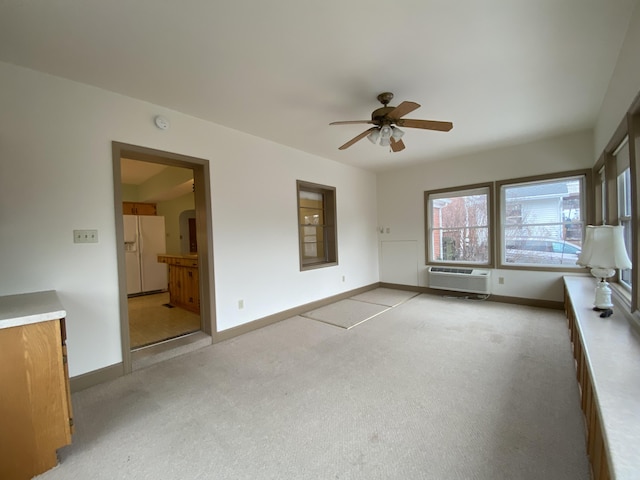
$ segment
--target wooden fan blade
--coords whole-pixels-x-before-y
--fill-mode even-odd
[[[418,103],[405,101],[400,104],[397,107],[387,114],[387,117],[392,120],[396,120],[413,111],[419,108],[420,106]]]
[[[355,124],[373,124],[374,122],[370,120],[356,120],[354,121],[340,121],[332,122],[328,125],[336,125]]]
[[[391,149],[393,152],[397,152],[401,151],[405,149],[405,145],[401,139],[397,141],[392,137],[390,137],[390,143]]]
[[[373,127],[363,132],[339,147],[339,150],[343,150],[349,147],[355,143],[368,135],[372,131],[377,129],[379,127]]]
[[[397,126],[402,127],[416,128],[432,130],[441,131],[450,131],[453,127],[452,122],[449,122],[426,120],[404,119],[400,119],[395,122]]]

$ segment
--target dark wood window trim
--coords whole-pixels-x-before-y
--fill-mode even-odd
[[[584,176],[584,181],[582,193],[582,197],[584,213],[583,216],[584,225],[593,223],[594,197],[593,193],[594,189],[592,183],[592,169],[570,171],[560,172],[549,174],[502,180],[496,182],[495,186],[497,201],[497,208],[495,225],[496,235],[495,234],[496,242],[495,242],[497,262],[496,261],[497,268],[504,269],[526,270],[537,271],[560,271],[575,272],[580,270],[572,267],[568,267],[545,265],[512,265],[502,261],[503,256],[502,253],[503,246],[502,237],[502,187],[506,185],[516,185],[520,183],[537,182],[552,180],[561,180],[564,178]]]
[[[632,217],[631,221],[632,233],[632,253],[631,258],[633,266],[631,275],[632,281],[631,303],[630,308],[631,312],[636,312],[640,307],[640,240],[639,236],[640,220],[640,192],[638,191],[640,187],[640,169],[639,160],[640,148],[640,106],[637,101],[634,111],[628,115],[629,133],[629,147],[632,199]]]
[[[337,242],[336,197],[336,191],[335,187],[297,180],[297,201],[300,269],[302,271],[338,265]],[[320,197],[315,201],[305,201],[304,195]]]
[[[430,265],[437,263],[437,265],[488,268],[494,267],[494,233],[493,220],[495,208],[494,201],[494,186],[493,182],[487,182],[476,184],[452,187],[434,190],[426,191],[424,193],[425,229],[425,264]],[[429,206],[430,197],[446,193],[457,194],[479,189],[487,189],[488,210],[487,214],[488,216],[487,223],[488,227],[489,257],[487,263],[475,263],[457,262],[437,261],[431,260],[431,228],[432,224],[431,213]]]
[[[631,219],[632,237],[631,258],[633,266],[631,273],[631,293],[620,284],[617,277],[612,279],[614,287],[618,287],[619,298],[625,303],[630,313],[637,312],[640,307],[640,267],[640,242],[638,229],[640,228],[640,195],[638,191],[640,184],[640,172],[638,154],[640,150],[640,94],[615,131],[600,158],[594,167],[594,171],[604,166],[605,170],[607,192],[605,200],[608,224],[618,224],[618,167],[615,153],[618,147],[628,135],[629,162],[631,186],[632,215]]]

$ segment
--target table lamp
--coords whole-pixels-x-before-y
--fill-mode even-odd
[[[632,264],[628,256],[625,246],[623,234],[623,226],[613,226],[609,225],[595,226],[588,225],[585,232],[585,240],[581,252],[576,263],[582,266],[591,268],[591,274],[599,280],[595,290],[594,310],[601,311],[601,317],[608,317],[612,315],[611,291],[607,279],[615,274],[616,269],[624,269],[631,268]]]

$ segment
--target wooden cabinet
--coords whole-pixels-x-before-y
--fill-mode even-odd
[[[585,419],[586,450],[591,466],[591,480],[637,479],[640,471],[640,415],[640,383],[640,339],[623,310],[623,304],[616,298],[612,316],[605,318],[593,310],[594,291],[597,281],[590,276],[569,275],[563,278],[565,290],[565,308],[575,363],[581,406]]]
[[[1,420],[0,435],[0,479],[28,479],[54,467],[58,462],[56,450],[70,443],[73,427],[65,342],[66,338],[64,318],[0,329],[0,416]]]
[[[168,274],[169,278],[168,283],[171,304],[196,313],[200,313],[199,280],[198,260],[194,257],[186,257],[167,255],[158,255],[158,262],[168,264]]]
[[[156,204],[150,203],[124,202],[123,203],[123,215],[157,215],[157,211]]]

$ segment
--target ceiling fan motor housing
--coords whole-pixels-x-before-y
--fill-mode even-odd
[[[379,125],[383,123],[389,113],[393,111],[396,108],[394,107],[385,106],[377,109],[372,112],[371,118],[374,123]],[[386,123],[391,123],[390,121]]]

